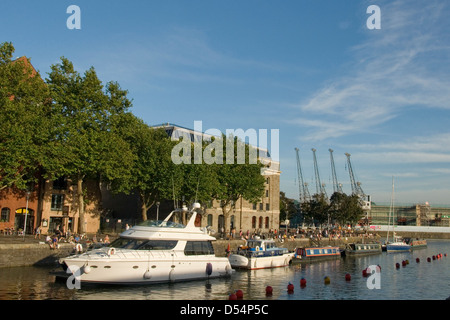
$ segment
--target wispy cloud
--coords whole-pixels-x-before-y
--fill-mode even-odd
[[[367,40],[351,49],[354,56],[353,67],[349,68],[347,73],[331,81],[298,106],[303,115],[292,121],[306,127],[310,131],[301,139],[308,140],[323,140],[367,131],[395,118],[413,107],[450,109],[450,79],[449,64],[450,50],[448,33],[445,29],[449,11],[448,3],[440,1],[428,1],[413,6],[411,2],[402,0],[380,4],[382,11],[382,30],[366,30]]]

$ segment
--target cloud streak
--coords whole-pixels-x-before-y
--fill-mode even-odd
[[[341,137],[374,129],[408,111],[412,107],[450,109],[450,76],[449,67],[450,48],[448,44],[448,32],[444,32],[444,28],[449,25],[446,21],[449,10],[447,2],[428,1],[414,7],[407,1],[394,1],[382,5],[382,30],[365,31],[368,39],[351,50],[354,56],[354,67],[348,69],[348,73],[332,81],[299,105],[302,116],[291,121],[307,128],[308,132],[302,139],[307,141]]]

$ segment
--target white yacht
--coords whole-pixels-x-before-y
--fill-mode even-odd
[[[233,270],[227,258],[215,256],[212,242],[215,238],[207,234],[207,229],[195,226],[200,217],[198,212],[199,204],[195,204],[190,212],[186,208],[173,210],[164,221],[148,220],[121,233],[119,238],[106,247],[101,248],[60,259],[60,263],[68,274],[72,274],[82,283],[140,284],[170,282],[214,278],[231,275]],[[189,222],[185,225],[175,222],[181,221],[183,216]]]
[[[289,253],[287,248],[276,247],[276,244],[274,240],[268,240],[256,239],[254,240],[248,240],[246,245],[239,248],[237,252],[230,255],[229,260],[233,268],[238,268],[254,270],[255,269],[261,269],[288,266],[291,262],[294,253]]]

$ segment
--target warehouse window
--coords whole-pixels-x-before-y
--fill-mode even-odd
[[[52,194],[51,209],[51,210],[58,211],[62,210],[63,208],[64,199],[64,195],[60,194]]]
[[[9,221],[10,217],[10,209],[6,207],[1,209],[1,215],[0,220],[5,222]]]

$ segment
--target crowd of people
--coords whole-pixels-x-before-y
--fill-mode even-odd
[[[224,238],[231,240],[236,239],[246,240],[253,239],[256,237],[263,239],[277,239],[281,241],[300,239],[304,239],[306,238],[319,241],[323,239],[334,240],[339,240],[348,237],[364,237],[371,238],[375,237],[374,234],[370,233],[363,229],[359,229],[348,227],[325,228],[321,229],[317,228],[302,228],[277,229],[269,229],[269,231],[265,231],[258,229],[252,231],[248,230],[244,233],[241,229],[237,234],[235,229],[232,229]]]
[[[57,226],[52,235],[46,235],[45,242],[49,245],[50,249],[57,249],[60,247],[60,243],[69,243],[75,246],[78,244],[84,243],[88,245],[95,245],[99,243],[103,245],[106,245],[110,243],[109,235],[105,235],[104,238],[98,238],[96,234],[93,235],[92,239],[88,238],[85,234],[76,234],[78,233],[73,234],[69,231],[60,230],[59,226]],[[38,226],[35,231],[35,239],[41,239],[41,230]]]

